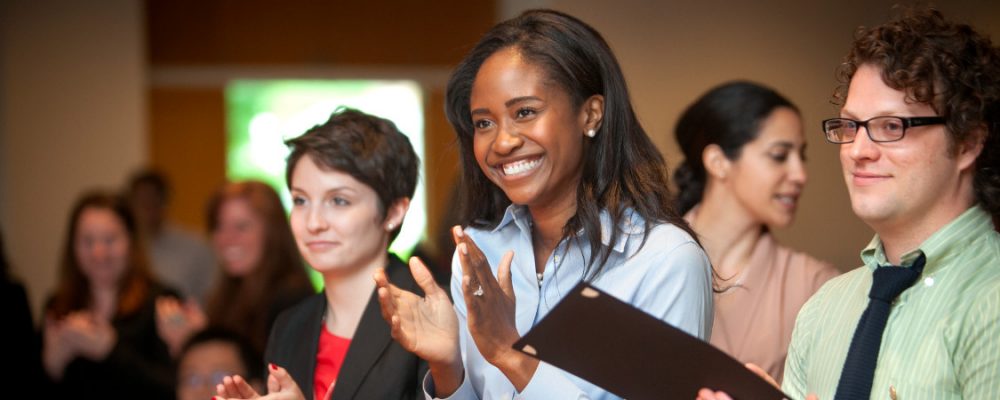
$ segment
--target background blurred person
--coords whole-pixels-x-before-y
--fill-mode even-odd
[[[677,206],[696,232],[718,275],[711,343],[741,361],[755,363],[780,380],[795,318],[800,308],[821,285],[839,273],[832,265],[779,245],[771,233],[771,229],[788,227],[794,219],[799,199],[806,184],[805,153],[806,141],[798,108],[772,89],[748,82],[729,82],[711,89],[686,109],[676,125],[675,138],[686,159],[673,174],[678,187]]]
[[[14,345],[5,350],[5,359],[11,364],[18,367],[8,369],[5,379],[10,382],[16,382],[32,388],[41,388],[44,381],[44,373],[41,362],[41,341],[39,333],[36,328],[27,294],[24,285],[12,276],[4,247],[3,236],[0,232],[0,296],[0,315],[4,315],[5,323],[5,334],[6,340]]]
[[[154,170],[143,170],[136,173],[129,181],[126,194],[143,235],[153,272],[161,282],[179,289],[184,296],[203,303],[214,274],[215,258],[210,248],[203,238],[176,225],[167,220],[167,210],[171,193],[171,187],[166,177],[161,173]]]
[[[161,331],[168,340],[173,354],[177,354],[183,344],[191,334],[209,325],[245,334],[256,352],[263,354],[270,328],[280,312],[316,292],[309,279],[295,244],[282,203],[276,191],[265,183],[256,180],[223,184],[210,198],[207,209],[207,223],[220,267],[204,311],[194,302],[179,303],[176,299],[166,298],[158,303],[158,315]]]
[[[216,393],[216,385],[221,383],[225,376],[238,374],[246,378],[250,385],[258,390],[263,390],[262,370],[260,366],[261,355],[254,352],[248,341],[242,336],[234,332],[215,328],[210,328],[194,334],[184,346],[178,358],[177,400],[204,400],[212,398]]]
[[[91,398],[123,398],[133,393],[142,393],[146,399],[172,399],[174,395],[174,368],[166,345],[156,332],[154,299],[158,296],[175,296],[176,292],[157,283],[151,275],[136,224],[127,205],[118,197],[102,192],[90,192],[81,197],[73,208],[70,216],[56,290],[45,306],[43,361],[46,372],[55,383],[56,397]]]

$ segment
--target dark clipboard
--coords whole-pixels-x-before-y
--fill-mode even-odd
[[[582,378],[626,399],[695,399],[700,388],[706,387],[724,391],[735,399],[748,399],[777,400],[789,397],[744,367],[741,363],[707,343],[597,289],[582,281],[535,326],[513,345],[514,348]]]

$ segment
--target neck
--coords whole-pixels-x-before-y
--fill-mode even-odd
[[[576,197],[567,195],[567,201],[556,206],[542,207],[529,207],[529,211],[532,217],[532,241],[537,272],[544,272],[545,263],[552,252],[562,238],[563,229],[568,221],[576,212]]]
[[[106,320],[111,320],[115,313],[115,309],[117,305],[117,289],[113,287],[108,287],[96,285],[91,287],[92,302],[91,307],[94,314],[99,317]]]
[[[720,191],[707,188],[702,202],[689,218],[692,229],[697,233],[710,260],[721,277],[727,279],[739,275],[748,263],[757,244],[763,236],[763,224],[753,218],[731,197]]]
[[[915,250],[925,241],[936,232],[954,220],[975,204],[974,193],[970,182],[966,185],[961,185],[953,191],[944,190],[937,203],[930,211],[916,217],[900,218],[896,221],[889,220],[883,221],[866,221],[878,235],[882,243],[888,261],[894,265],[899,265],[903,254]]]
[[[324,273],[324,294],[327,301],[326,320],[325,325],[329,332],[341,337],[352,338],[375,287],[372,277],[377,268],[385,268],[388,264],[388,254],[383,252],[369,262],[362,266]]]

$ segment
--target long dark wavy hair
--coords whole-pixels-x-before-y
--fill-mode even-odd
[[[858,29],[855,41],[845,61],[836,72],[841,84],[834,93],[834,104],[843,105],[853,75],[864,63],[879,67],[883,82],[889,87],[906,92],[908,100],[931,105],[936,112],[945,118],[952,152],[956,149],[955,144],[968,139],[969,135],[978,129],[986,129],[982,151],[976,160],[973,186],[977,202],[997,220],[1000,215],[1000,50],[988,37],[976,32],[971,26],[948,21],[938,10],[903,8],[899,16],[882,25]]]
[[[703,152],[708,145],[718,145],[729,160],[739,160],[743,146],[759,136],[761,125],[777,108],[784,107],[799,113],[798,109],[787,99],[772,89],[755,83],[742,81],[724,83],[709,90],[685,110],[679,119],[675,129],[675,138],[685,158],[675,171],[673,177],[678,189],[676,204],[677,209],[682,215],[701,202],[707,182],[707,174],[703,159]]]
[[[668,184],[669,176],[664,159],[641,126],[634,112],[624,77],[612,50],[598,32],[577,18],[553,10],[529,10],[517,17],[497,25],[484,36],[456,67],[449,80],[446,93],[446,116],[456,131],[461,151],[461,218],[464,224],[482,228],[496,227],[511,202],[501,189],[492,183],[479,168],[473,152],[473,128],[470,111],[471,92],[476,75],[484,61],[498,51],[514,47],[525,59],[545,72],[547,80],[567,93],[576,108],[582,107],[584,101],[595,94],[605,98],[603,119],[596,136],[584,146],[581,182],[576,194],[577,210],[563,228],[563,238],[577,238],[577,231],[601,232],[600,212],[605,209],[610,215],[612,227],[620,227],[629,209],[646,219],[643,245],[648,232],[655,223],[672,223],[696,237],[674,208]],[[617,235],[611,235],[609,246],[603,247],[598,233],[586,236],[591,250],[584,278],[593,279],[600,274],[617,240]]]
[[[46,311],[55,317],[62,317],[71,312],[85,309],[92,306],[93,297],[90,289],[89,280],[83,272],[75,251],[75,245],[80,219],[84,211],[92,209],[110,211],[124,227],[128,238],[128,264],[118,283],[117,304],[114,317],[128,316],[138,311],[149,298],[154,281],[143,242],[139,237],[139,231],[131,210],[122,198],[108,191],[96,190],[84,193],[76,202],[71,212],[63,246],[56,291]]]

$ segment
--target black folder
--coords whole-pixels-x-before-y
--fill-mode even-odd
[[[725,391],[735,399],[777,400],[789,397],[746,368],[741,363],[707,343],[648,314],[582,281],[535,326],[514,344],[514,348],[584,379],[626,399],[695,399],[700,388],[706,387]]]

